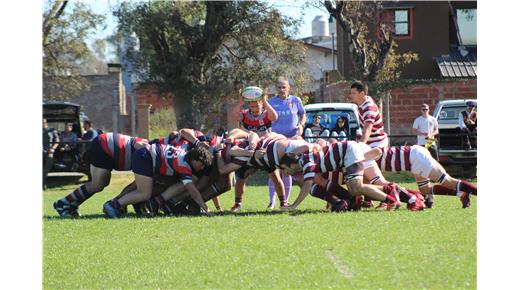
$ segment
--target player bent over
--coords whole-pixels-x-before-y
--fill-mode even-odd
[[[63,198],[54,202],[54,208],[61,217],[79,217],[78,207],[85,201],[96,193],[102,191],[110,182],[111,174],[111,170],[124,171],[132,170],[132,154],[144,146],[149,141],[137,137],[133,137],[115,133],[104,133],[93,139],[90,147],[87,153],[90,161],[90,167],[91,181],[85,183]]]
[[[153,178],[154,174],[169,176],[175,176],[179,178],[197,204],[209,215],[210,213],[199,192],[193,183],[193,178],[192,176],[194,171],[201,171],[210,166],[213,158],[207,149],[199,145],[188,151],[188,145],[177,147],[169,145],[154,144],[137,150],[132,157],[133,169],[137,189],[119,198],[115,198],[105,203],[102,209],[109,218],[117,218],[121,217],[121,209],[127,205],[134,204],[149,200],[152,194],[153,186]]]
[[[363,161],[365,161],[364,153],[358,144],[352,141],[342,141],[324,147],[320,150],[315,150],[305,153],[300,156],[290,153],[286,154],[280,162],[282,169],[287,171],[291,175],[296,173],[303,172],[303,177],[304,181],[298,197],[292,205],[290,205],[290,209],[296,209],[299,204],[304,200],[309,193],[313,184],[316,174],[328,172],[332,172],[338,169],[342,169],[344,176],[344,180],[350,193],[354,195],[358,195],[362,194],[369,197],[374,200],[384,201],[389,204],[387,210],[392,210],[400,206],[398,194],[394,186],[386,188],[368,184],[363,184]],[[386,193],[382,191],[386,189]]]
[[[411,171],[414,175],[418,186],[421,193],[425,196],[427,201],[434,194],[456,196],[460,198],[463,208],[470,207],[470,194],[477,195],[477,187],[469,182],[451,177],[446,171],[431,155],[428,150],[421,146],[417,145],[412,146],[397,146],[380,149],[382,153],[381,157],[376,161],[382,171],[392,171],[396,172],[405,171]],[[432,199],[426,206],[431,207]],[[430,181],[437,184],[432,186]]]

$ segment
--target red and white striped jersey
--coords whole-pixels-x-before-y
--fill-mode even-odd
[[[125,171],[132,169],[131,165],[132,155],[135,151],[134,144],[142,139],[137,137],[133,137],[116,133],[104,133],[98,136],[102,150],[109,156],[114,160],[114,170]]]
[[[366,144],[373,148],[376,147],[385,147],[387,143],[387,136],[384,130],[383,120],[380,114],[377,106],[374,101],[370,96],[366,96],[366,99],[361,106],[358,107],[358,113],[360,121],[360,127],[362,132],[368,123],[373,123],[372,129],[369,137]]]
[[[249,146],[249,142],[247,140],[241,139],[234,139],[232,143],[225,143],[222,152],[222,156],[223,160],[227,163],[233,163],[238,165],[243,166],[247,164],[250,158],[245,156],[239,157],[231,156],[230,151],[232,147],[237,146],[240,148],[245,149]]]
[[[339,169],[343,167],[349,141],[345,140],[327,146],[323,146],[321,150],[314,150],[304,154],[300,157],[299,162],[303,169],[303,175],[304,181],[312,180],[317,173],[319,174],[327,172],[331,172]]]
[[[267,116],[267,112],[264,108],[259,116],[254,117],[249,109],[243,109],[241,112],[241,123],[245,130],[252,131],[256,133],[260,136],[262,136],[271,131],[271,122]]]
[[[410,154],[411,150],[411,146],[394,146],[390,147],[382,148],[382,154],[380,158],[376,161],[381,171],[392,172],[411,171]]]
[[[248,163],[252,167],[264,170],[270,173],[276,170],[280,166],[277,154],[276,147],[277,142],[281,140],[286,140],[283,138],[269,137],[265,136],[260,138],[257,144],[256,150],[264,150],[266,151],[263,157],[259,158],[251,157]]]
[[[191,167],[185,158],[188,151],[188,145],[174,146],[166,144],[152,144],[148,149],[152,157],[154,169],[154,173],[166,176],[176,176],[185,184],[191,183],[193,180],[193,172]]]
[[[183,138],[181,134],[180,135],[178,131],[172,131],[171,133],[166,136],[160,137],[153,140],[148,143],[151,144],[161,144],[166,145],[181,146],[185,144],[189,144],[189,141]],[[196,136],[200,141],[204,140],[204,134],[198,130],[194,130],[195,134],[195,138]]]

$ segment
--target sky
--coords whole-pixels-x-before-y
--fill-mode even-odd
[[[320,9],[315,7],[305,7],[306,1],[304,0],[295,0],[291,1],[287,0],[280,1],[270,0],[265,1],[277,8],[283,15],[296,19],[302,18],[302,22],[299,28],[299,31],[295,38],[302,38],[312,36],[312,28],[311,24],[316,15],[323,15],[328,17],[328,14],[324,8]],[[115,0],[92,0],[90,1],[85,1],[96,14],[101,14],[106,16],[106,20],[107,28],[99,31],[90,38],[93,40],[106,37],[109,35],[113,34],[117,25],[117,21],[110,11],[111,11],[111,7],[116,8],[121,1]],[[108,56],[111,52],[107,52]]]

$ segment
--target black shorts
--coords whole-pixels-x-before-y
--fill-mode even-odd
[[[149,177],[153,177],[154,175],[154,170],[152,157],[149,151],[146,147],[143,147],[133,153],[132,158],[132,171],[136,174],[137,174]]]
[[[88,150],[87,153],[88,158],[91,164],[96,167],[105,169],[112,170],[116,168],[114,159],[104,152],[100,143],[99,137],[95,137],[92,141]]]
[[[236,170],[235,173],[237,178],[240,179],[245,179],[253,174],[257,171],[257,169],[252,167],[253,166],[245,165]]]

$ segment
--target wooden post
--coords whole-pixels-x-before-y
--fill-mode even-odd
[[[137,128],[138,136],[142,138],[149,139],[150,125],[150,113],[151,105],[149,104],[138,104],[137,121]]]

